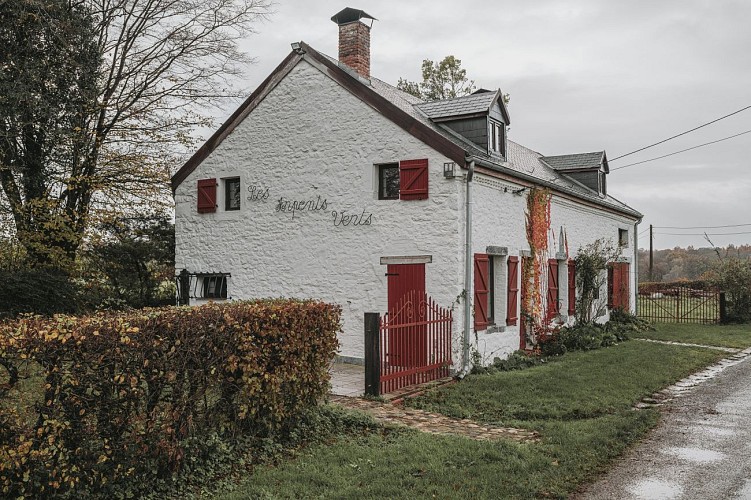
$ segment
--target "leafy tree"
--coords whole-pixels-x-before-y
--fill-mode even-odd
[[[88,139],[82,132],[88,107],[96,101],[96,76],[99,59],[93,19],[80,4],[70,5],[64,0],[19,0],[0,3],[0,126],[0,184],[4,196],[1,211],[11,215],[15,226],[15,235],[26,251],[28,259],[36,264],[60,263],[75,248],[83,196],[87,191],[85,179],[77,166]]]
[[[100,304],[96,306],[115,307],[127,306],[136,308],[174,303],[175,295],[173,276],[174,272],[175,238],[174,225],[167,217],[156,215],[147,217],[119,218],[102,224],[97,240],[88,245],[84,255],[88,274],[86,281],[90,283],[105,282],[105,286],[101,287],[94,295],[99,295]],[[92,273],[99,274],[99,280]]]
[[[421,83],[411,82],[400,77],[397,88],[425,100],[431,101],[447,99],[472,94],[476,89],[473,80],[469,80],[466,76],[466,70],[461,68],[461,60],[456,58],[452,55],[448,55],[441,62],[434,62],[428,59],[423,60],[422,67],[422,74],[423,80]]]
[[[237,45],[270,10],[270,0],[117,0],[102,2],[91,0],[16,0],[0,2],[0,211],[0,220],[13,224],[11,232],[26,249],[30,263],[69,267],[89,227],[115,214],[141,213],[145,207],[164,206],[169,202],[169,171],[192,143],[191,130],[210,123],[207,106],[242,94],[230,84],[249,60]]]

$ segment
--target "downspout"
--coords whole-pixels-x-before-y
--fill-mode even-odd
[[[635,297],[634,306],[634,315],[638,315],[638,297],[639,275],[639,263],[638,240],[638,227],[642,220],[641,218],[636,221],[634,225],[633,250],[634,256],[633,256],[634,287],[633,296]]]
[[[473,160],[469,162],[466,180],[465,215],[465,274],[464,289],[465,293],[464,302],[464,332],[462,362],[462,369],[456,378],[462,379],[470,370],[469,349],[471,336],[470,331],[470,326],[472,322],[471,299],[471,287],[473,267],[471,238],[472,234],[472,213],[471,209],[472,201],[472,183],[474,172],[475,162]]]

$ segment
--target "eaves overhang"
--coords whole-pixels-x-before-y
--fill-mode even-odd
[[[522,172],[520,172],[477,156],[467,155],[466,162],[474,161],[475,165],[500,174],[522,181],[530,187],[541,187],[551,189],[551,191],[570,197],[574,198],[578,201],[593,205],[607,210],[616,212],[620,214],[639,221],[643,218],[643,214],[630,208],[616,206],[601,199],[596,199],[592,197],[583,196],[579,193],[565,188],[566,187]]]

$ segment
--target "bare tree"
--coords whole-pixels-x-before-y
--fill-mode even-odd
[[[33,262],[50,263],[71,262],[93,218],[105,217],[113,213],[169,204],[169,170],[191,142],[193,129],[210,124],[209,106],[214,107],[224,99],[239,97],[242,92],[233,85],[251,59],[239,49],[238,42],[253,32],[253,26],[270,14],[270,0],[21,0],[0,4],[0,44],[6,47],[0,66],[8,78],[0,78],[0,95],[21,95],[13,78],[41,82],[39,94],[43,96],[51,116],[37,117],[34,112],[40,103],[28,100],[0,103],[0,163],[1,205],[14,221],[16,235]],[[42,47],[57,52],[59,58],[44,58],[43,51],[26,52],[23,41],[31,36]],[[56,94],[61,85],[52,80],[63,73],[66,91]],[[17,25],[31,24],[26,33],[18,33]],[[34,140],[29,141],[25,129],[36,131]],[[58,19],[72,17],[76,22],[60,23]],[[84,65],[94,57],[92,73]]]

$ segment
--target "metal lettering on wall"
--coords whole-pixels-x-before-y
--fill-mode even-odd
[[[319,195],[314,198],[306,199],[288,199],[284,197],[280,197],[277,201],[275,208],[275,212],[286,213],[291,214],[292,219],[301,212],[317,212],[330,213],[335,227],[344,226],[368,226],[372,224],[372,214],[363,210],[360,214],[354,213],[350,213],[346,210],[328,210],[329,204],[328,200]],[[247,188],[249,195],[245,198],[250,202],[261,202],[265,203],[270,197],[270,188],[257,185],[249,185]]]

